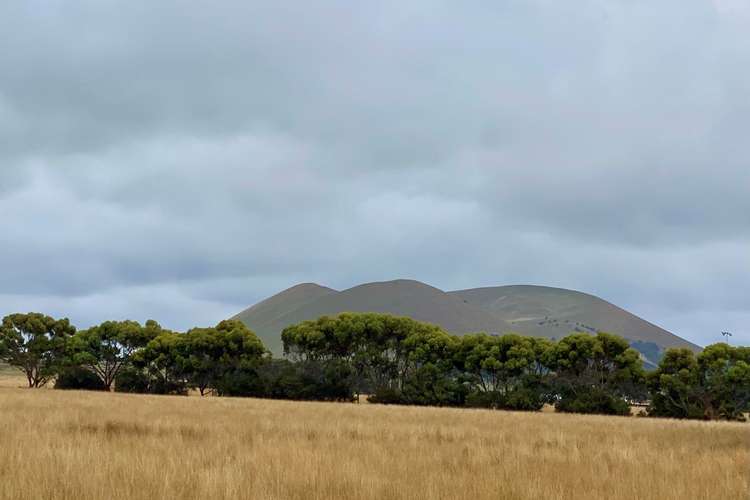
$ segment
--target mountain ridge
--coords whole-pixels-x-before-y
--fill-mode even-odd
[[[643,353],[646,364],[653,365],[658,353],[669,347],[687,347],[698,351],[698,346],[597,296],[575,290],[537,285],[511,285],[446,291],[410,278],[360,284],[341,291],[314,283],[301,283],[276,294],[248,308],[234,316],[256,332],[270,350],[276,355],[282,354],[280,334],[284,328],[302,321],[345,312],[377,312],[409,317],[438,325],[455,335],[482,331],[494,334],[501,334],[509,332],[557,339],[574,332],[594,333],[598,331],[606,331],[623,336]]]

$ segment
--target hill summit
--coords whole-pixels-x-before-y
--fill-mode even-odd
[[[312,283],[296,285],[256,304],[235,316],[258,334],[268,348],[276,355],[282,354],[281,332],[284,328],[302,321],[345,312],[377,312],[410,317],[416,320],[437,324],[453,334],[480,332],[500,334],[509,332],[558,339],[573,332],[593,333],[605,331],[623,336],[642,353],[647,364],[655,364],[663,350],[669,347],[687,347],[695,350],[699,347],[643,319],[596,296],[576,291],[542,286],[522,285],[488,287],[447,292],[418,281],[401,279],[392,281],[368,283],[340,291]]]

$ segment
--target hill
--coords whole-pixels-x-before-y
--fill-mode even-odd
[[[618,334],[626,338],[652,363],[657,361],[660,351],[668,347],[687,347],[691,349],[699,349],[695,345],[613,304],[593,295],[571,290],[542,286],[517,285],[461,290],[447,293],[461,298],[472,304],[486,309],[495,313],[510,323],[513,331],[523,334],[559,339],[573,332],[595,333],[600,330]]]
[[[285,327],[305,320],[317,318],[324,315],[333,315],[343,312],[377,312],[410,317],[417,320],[437,324],[454,333],[484,331],[500,333],[511,330],[511,326],[500,317],[488,310],[468,304],[461,297],[452,296],[434,287],[413,280],[397,280],[386,282],[379,282],[360,285],[337,293],[319,285],[307,285],[306,299],[311,295],[317,295],[315,299],[301,301],[293,300],[286,301],[287,297],[298,298],[294,287],[252,307],[235,316],[258,334],[266,346],[276,354],[281,354],[282,348],[280,334]],[[279,314],[288,305],[285,313]],[[275,314],[266,314],[271,309]]]
[[[566,289],[525,285],[490,287],[447,292],[412,279],[363,284],[340,292],[317,284],[304,284],[293,287],[255,305],[235,316],[258,334],[266,345],[278,356],[282,351],[280,333],[287,326],[309,319],[346,312],[379,312],[410,317],[414,319],[436,324],[455,334],[481,331],[500,334],[510,332],[558,339],[572,332],[594,333],[600,330],[622,335],[641,352],[649,365],[655,363],[663,350],[668,347],[688,347],[695,350],[699,347],[629,312],[593,295]]]
[[[249,321],[258,326],[270,323],[289,312],[317,299],[333,293],[338,293],[334,290],[314,283],[304,283],[292,287],[258,303],[241,313],[235,318],[245,321]]]

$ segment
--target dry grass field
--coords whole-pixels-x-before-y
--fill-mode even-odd
[[[546,498],[593,499],[749,499],[750,486],[750,426],[743,424],[500,412],[493,411],[271,401],[244,399],[170,397],[17,389],[23,379],[6,379],[0,386],[0,499],[97,499],[378,499],[401,498],[533,499]]]

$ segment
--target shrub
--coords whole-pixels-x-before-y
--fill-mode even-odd
[[[502,407],[502,396],[500,392],[496,391],[485,391],[487,392],[476,391],[467,395],[465,403],[467,407],[478,408],[485,408],[496,409]]]
[[[555,404],[556,411],[570,413],[587,413],[611,415],[630,415],[630,406],[627,401],[611,394],[605,390],[597,388],[589,388],[575,393],[569,392],[562,394]]]
[[[405,379],[401,395],[403,404],[426,406],[463,406],[468,389],[458,381],[453,371],[446,368],[444,363],[425,363]]]
[[[149,377],[144,371],[131,366],[122,369],[118,374],[115,380],[115,392],[134,393],[149,393]]]
[[[99,377],[87,369],[80,367],[72,367],[64,369],[59,373],[55,382],[54,388],[64,390],[81,390],[102,391],[106,390],[106,387]]]
[[[470,393],[466,396],[465,403],[467,407],[499,409],[517,411],[538,411],[543,407],[546,400],[546,396],[539,388],[522,386],[511,390],[505,394],[498,391],[490,391],[484,392],[478,391]]]
[[[517,411],[539,411],[544,405],[546,401],[546,395],[542,392],[541,388],[524,386],[515,389],[507,393],[505,398],[501,407],[505,409]]]
[[[151,394],[170,395],[187,395],[188,389],[185,383],[181,381],[177,381],[167,380],[162,377],[154,376],[142,369],[131,366],[122,368],[115,379],[115,392]]]
[[[247,366],[226,372],[217,382],[216,390],[219,395],[232,396],[266,397],[280,399],[335,401],[352,401],[354,397],[352,378],[352,370],[347,363],[337,360],[323,362],[315,361],[303,361],[295,363],[285,360],[263,360],[251,366]]]
[[[403,397],[399,390],[391,388],[385,387],[374,390],[372,395],[369,396],[368,401],[372,403],[389,405],[390,404],[403,404]]]
[[[224,372],[215,382],[215,393],[220,396],[241,397],[262,397],[265,395],[264,386],[255,368],[246,367],[242,368],[238,368]]]

